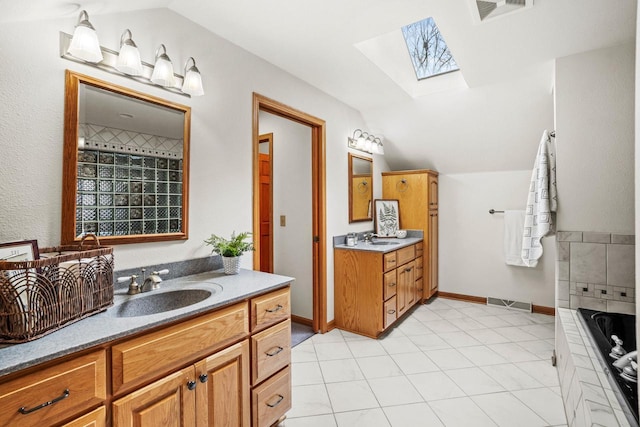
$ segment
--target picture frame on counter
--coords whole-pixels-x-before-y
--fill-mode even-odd
[[[374,215],[375,233],[380,237],[396,237],[396,231],[400,229],[399,202],[397,199],[374,199]]]

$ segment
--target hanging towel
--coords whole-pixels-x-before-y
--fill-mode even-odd
[[[505,261],[507,265],[521,266],[525,266],[522,256],[522,243],[525,214],[525,210],[506,210],[504,213],[504,243]]]
[[[556,173],[555,151],[549,133],[544,130],[535,161],[527,202],[522,243],[522,258],[526,266],[535,267],[543,252],[541,240],[544,236],[554,233],[555,213],[557,209]]]

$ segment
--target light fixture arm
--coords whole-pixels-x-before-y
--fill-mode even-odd
[[[83,26],[95,31],[95,29],[91,23],[90,23],[88,14],[86,10],[82,10],[79,15],[78,20],[76,26]]]
[[[125,45],[131,46],[137,48],[137,46],[133,40],[131,31],[127,28],[123,33],[121,37],[120,46],[121,48],[124,44]]]

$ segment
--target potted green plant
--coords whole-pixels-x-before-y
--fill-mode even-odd
[[[252,234],[248,232],[243,232],[236,234],[234,230],[229,239],[212,234],[210,238],[204,241],[208,245],[213,247],[212,252],[219,254],[222,258],[224,270],[225,274],[238,274],[239,270],[239,264],[240,256],[245,252],[254,250],[253,243],[252,241],[246,241]]]

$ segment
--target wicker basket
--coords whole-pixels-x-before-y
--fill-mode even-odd
[[[83,238],[79,245],[71,245],[40,249],[41,258],[37,260],[16,262],[0,261],[0,342],[9,343],[18,343],[30,341],[55,331],[74,322],[104,310],[113,304],[113,251],[111,247],[100,246],[97,237],[90,235]],[[93,238],[93,243],[86,242],[87,238]]]

